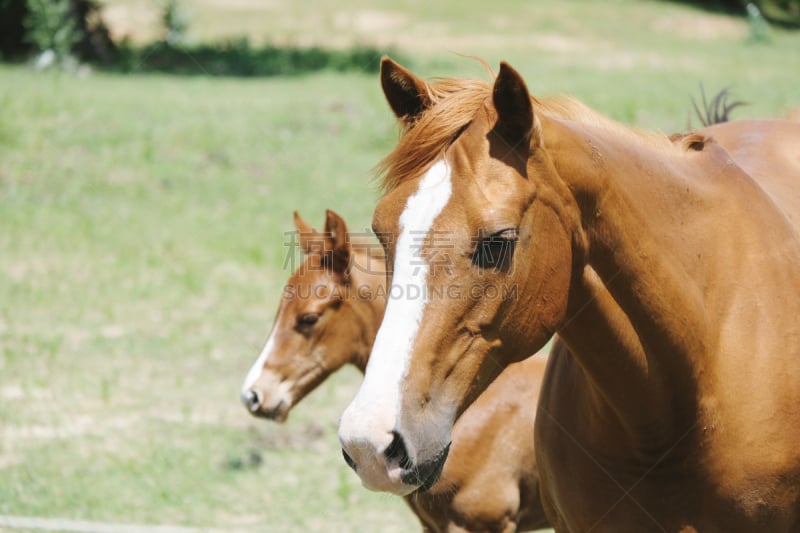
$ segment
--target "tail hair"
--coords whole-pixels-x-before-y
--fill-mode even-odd
[[[724,88],[717,93],[710,101],[707,99],[703,84],[699,84],[702,101],[702,110],[693,96],[691,98],[693,107],[695,112],[703,127],[705,127],[730,121],[730,114],[735,108],[749,104],[740,100],[729,101],[730,93],[730,88]]]

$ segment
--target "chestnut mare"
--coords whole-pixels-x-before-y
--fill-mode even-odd
[[[292,407],[336,370],[349,363],[363,372],[384,311],[386,282],[385,265],[381,250],[347,237],[345,222],[334,212],[328,210],[324,234],[316,232],[295,213],[295,222],[306,256],[285,287],[273,328],[266,346],[246,378],[242,392],[242,401],[253,415],[284,422]],[[541,505],[533,443],[534,410],[546,361],[540,356],[509,366],[459,419],[453,430],[453,447],[441,477],[430,489],[405,496],[405,500],[418,517],[425,531],[517,531],[547,527]]]
[[[447,455],[454,420],[496,376],[501,367],[537,350],[557,331],[559,338],[549,358],[536,419],[536,452],[544,509],[557,531],[595,532],[690,531],[800,531],[800,124],[786,121],[739,121],[713,126],[671,141],[663,135],[641,132],[615,123],[572,99],[532,99],[521,76],[504,62],[493,84],[469,80],[424,81],[385,58],[380,77],[388,103],[406,129],[397,146],[383,163],[385,192],[373,214],[376,234],[397,236],[384,244],[393,266],[393,283],[418,287],[425,299],[390,298],[360,391],[341,417],[339,433],[345,454],[366,485],[401,495],[434,481]],[[485,297],[458,299],[440,295],[467,292]]]

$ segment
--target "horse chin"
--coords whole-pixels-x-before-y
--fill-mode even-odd
[[[395,461],[391,461],[385,464],[385,477],[380,475],[370,480],[373,476],[359,474],[362,478],[362,485],[371,490],[387,492],[400,496],[405,496],[417,492],[424,492],[430,489],[441,477],[449,451],[450,443],[433,458],[420,464],[405,468]]]
[[[365,488],[372,491],[389,493],[399,496],[406,496],[415,492],[421,488],[421,484],[411,473],[413,469],[407,469],[400,465],[398,461],[388,460],[381,454],[371,457],[372,460],[363,461],[357,466],[345,451],[345,460],[348,464],[357,474]]]
[[[257,411],[250,413],[257,417],[272,421],[278,423],[283,423],[287,421],[291,405],[291,404],[285,401],[281,400],[275,407],[268,409],[261,408]]]
[[[363,475],[359,473],[363,486],[369,490],[380,492],[385,492],[400,496],[406,496],[415,492],[421,488],[419,485],[407,482],[406,479],[407,472],[397,466],[392,467],[387,465],[386,471],[377,476]]]
[[[417,485],[420,492],[424,492],[431,488],[441,477],[449,453],[450,445],[448,443],[434,458],[405,471],[401,476],[402,481],[410,485]]]
[[[269,418],[272,421],[276,423],[282,424],[286,422],[288,418],[288,410],[286,411],[282,411],[273,413]]]

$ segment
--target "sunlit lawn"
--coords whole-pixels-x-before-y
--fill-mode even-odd
[[[169,523],[269,531],[404,531],[417,529],[415,518],[398,498],[366,492],[341,459],[335,431],[339,414],[356,390],[359,374],[349,369],[302,403],[283,427],[251,419],[238,403],[238,387],[266,336],[282,284],[292,210],[299,209],[312,223],[321,224],[325,207],[337,209],[356,230],[368,227],[376,195],[370,169],[392,146],[396,132],[374,76],[322,74],[285,79],[224,79],[94,74],[85,79],[0,66],[0,513],[131,522]],[[494,65],[507,58],[522,72],[536,95],[568,92],[625,123],[671,132],[686,128],[691,95],[702,81],[710,92],[730,85],[736,98],[751,102],[735,116],[780,116],[800,106],[800,36],[775,32],[772,44],[747,45],[745,23],[661,2],[614,2],[566,2],[492,3],[416,3],[378,5],[350,1],[340,16],[395,14],[382,32],[352,29],[357,38],[400,47],[423,75],[487,76],[482,66],[449,51],[479,53]],[[204,38],[215,36],[208,18],[221,4],[198,3],[197,29]],[[336,16],[318,10],[319,38],[335,40]],[[291,7],[271,28],[281,36],[281,20],[300,21],[300,7]],[[230,9],[224,27],[237,27]]]

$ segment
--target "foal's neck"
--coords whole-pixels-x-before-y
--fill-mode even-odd
[[[359,342],[353,346],[353,352],[350,362],[363,373],[366,367],[376,335],[382,320],[386,303],[386,284],[385,263],[383,257],[376,254],[369,249],[361,251],[357,250],[354,256],[354,265],[351,271],[350,288],[351,292],[348,301],[360,333]]]

